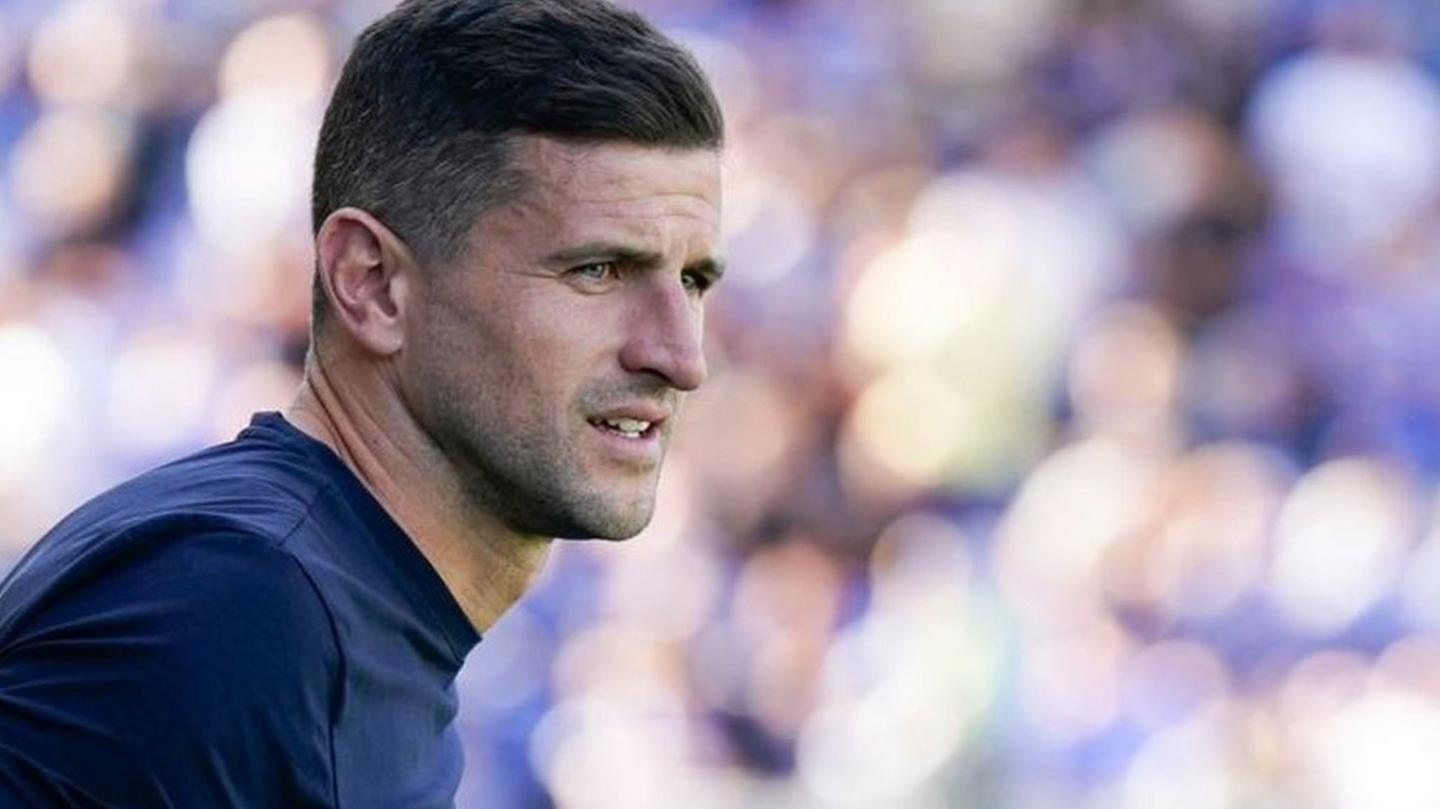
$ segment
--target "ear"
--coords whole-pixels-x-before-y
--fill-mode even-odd
[[[347,207],[332,212],[322,224],[316,237],[317,267],[336,326],[367,352],[388,357],[399,351],[404,344],[404,321],[417,268],[414,256],[402,240],[370,214],[362,209]]]

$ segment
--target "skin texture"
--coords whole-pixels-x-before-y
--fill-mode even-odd
[[[705,289],[718,277],[720,161],[713,151],[566,142],[522,135],[515,162],[528,177],[526,192],[478,218],[462,256],[445,266],[421,267],[403,242],[369,214],[354,208],[333,212],[317,234],[318,264],[334,314],[307,361],[305,381],[286,415],[300,428],[335,449],[428,557],[477,628],[485,629],[522,593],[543,563],[551,537],[626,538],[644,528],[653,511],[661,458],[684,394],[702,384],[706,371],[701,346]],[[629,417],[655,422],[642,439],[625,438],[597,424],[600,417]]]

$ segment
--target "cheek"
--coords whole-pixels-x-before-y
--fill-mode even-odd
[[[454,304],[444,304],[427,310],[403,359],[407,365],[405,377],[419,399],[445,405],[450,410],[491,409],[503,401],[504,392],[516,390],[520,382],[514,375],[519,366],[514,355],[516,350],[502,325]]]
[[[569,423],[588,386],[612,378],[605,360],[615,354],[613,339],[618,328],[615,301],[540,287],[512,288],[486,297],[505,301],[484,308],[459,305],[459,298],[453,298],[429,312],[419,337],[424,359],[416,358],[421,371],[419,385],[427,379],[448,398],[468,399],[471,408],[482,407],[506,423],[535,425]]]
[[[515,360],[514,381],[532,394],[537,403],[552,411],[567,410],[574,406],[577,393],[586,384],[590,363],[583,342],[572,339],[556,324],[536,324],[535,329],[520,337],[512,356]]]
[[[487,354],[476,361],[485,368],[483,384],[491,388],[488,398],[501,403],[515,423],[566,422],[593,370],[594,356],[586,338],[585,318],[570,313],[541,317],[526,316],[535,314],[517,312],[476,338],[474,350]]]

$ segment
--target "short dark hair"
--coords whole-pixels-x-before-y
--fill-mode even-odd
[[[661,147],[719,149],[723,141],[723,119],[709,83],[691,55],[636,13],[600,0],[408,0],[364,30],[348,57],[324,117],[316,154],[312,195],[312,225],[316,234],[329,213],[344,206],[361,207],[398,234],[422,261],[443,261],[460,256],[471,225],[486,209],[520,194],[525,182],[511,164],[512,134],[534,134],[581,141],[614,141]],[[318,324],[327,306],[317,275],[313,316]]]

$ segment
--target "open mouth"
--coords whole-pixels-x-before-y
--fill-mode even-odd
[[[659,423],[629,418],[617,418],[615,419],[593,419],[589,422],[598,429],[629,439],[636,440],[646,438],[654,434]]]

